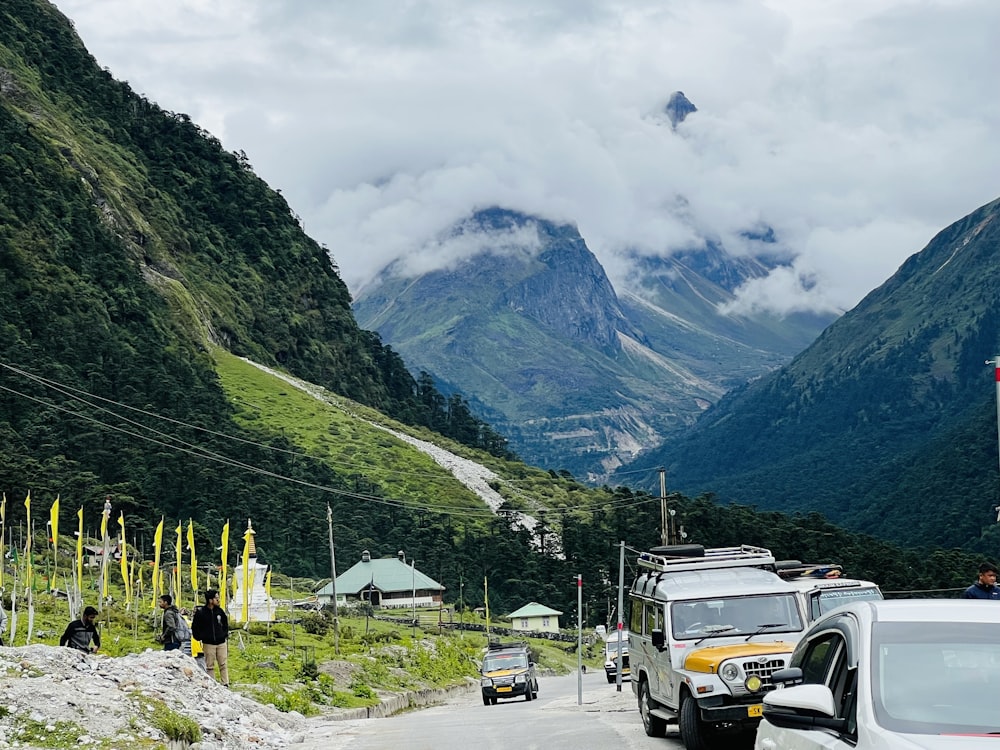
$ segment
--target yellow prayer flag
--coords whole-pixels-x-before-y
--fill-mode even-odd
[[[131,583],[128,560],[124,516],[122,510],[118,522],[121,528],[120,541],[120,562],[121,572],[125,589],[125,600],[127,606],[131,601]]]
[[[253,535],[252,529],[248,528],[243,537],[245,542],[242,559],[242,622],[248,622],[249,608],[249,588],[250,584],[249,569],[249,556],[251,540]]]
[[[0,590],[3,590],[3,584],[4,566],[3,562],[6,558],[4,552],[4,540],[6,536],[5,522],[6,506],[6,498],[5,493],[2,493],[2,501],[0,501]]]
[[[58,494],[50,509],[50,522],[51,538],[53,549],[57,549],[58,539],[59,513],[60,498]]]
[[[189,524],[187,532],[188,547],[190,551],[190,560],[191,582],[193,591],[198,592],[197,564],[194,537],[193,520],[189,518]]]
[[[154,610],[157,606],[157,601],[160,590],[161,581],[159,573],[164,522],[162,515],[154,534],[154,558],[151,588],[152,586],[152,607]]]
[[[77,581],[78,591],[82,593],[83,587],[82,575],[83,571],[83,534],[84,530],[83,521],[83,506],[78,511],[78,527],[76,545],[76,559]]]
[[[174,596],[175,600],[174,602],[179,608],[182,595],[182,534],[183,532],[182,521],[178,521],[178,525],[176,529],[176,538],[175,557],[176,563],[174,569],[174,583],[175,591]]]
[[[227,582],[227,572],[229,545],[229,536],[230,526],[228,518],[224,525],[221,537],[222,556],[221,567],[221,578],[219,587],[220,597],[220,605],[224,611],[226,607],[227,590],[226,592]]]
[[[32,590],[33,584],[32,559],[32,553],[31,549],[32,543],[32,527],[30,509],[31,501],[29,490],[24,503],[26,510],[26,526],[27,530],[25,546],[25,584],[27,589]]]

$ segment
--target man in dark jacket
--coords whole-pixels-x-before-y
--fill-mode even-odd
[[[82,617],[69,623],[59,642],[59,646],[66,646],[90,653],[96,652],[100,648],[101,642],[95,623],[98,612],[93,606],[87,606],[83,611]]]
[[[228,618],[220,603],[219,593],[215,590],[207,590],[205,594],[206,605],[195,611],[192,621],[192,637],[201,642],[205,658],[205,665],[209,674],[215,676],[215,664],[219,667],[218,681],[227,686],[230,684],[227,665],[228,649],[227,645],[228,631]]]
[[[997,586],[997,567],[991,563],[985,562],[979,568],[979,574],[977,582],[965,590],[960,598],[1000,601],[1000,587]]]
[[[159,599],[158,604],[163,611],[162,632],[156,639],[163,644],[163,651],[180,649],[184,640],[189,640],[186,636],[187,626],[181,621],[181,615],[177,607],[172,604],[172,596],[164,593]]]

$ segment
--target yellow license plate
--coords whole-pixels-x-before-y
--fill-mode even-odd
[[[497,687],[496,690],[498,692],[510,692],[512,691],[512,687]]]
[[[763,704],[757,704],[755,705],[751,705],[747,707],[748,717],[762,717],[763,713]]]

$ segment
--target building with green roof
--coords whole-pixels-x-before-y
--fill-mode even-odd
[[[559,631],[559,616],[563,613],[536,602],[530,602],[507,616],[511,621],[511,630],[528,633],[533,632],[550,632],[554,633]]]
[[[434,607],[440,606],[445,587],[420,571],[411,563],[406,562],[404,553],[400,551],[395,557],[373,559],[366,549],[362,554],[361,560],[336,578],[335,586],[338,605],[356,601],[370,601],[374,607],[389,608]],[[329,583],[316,593],[320,603],[328,604],[332,602],[333,586]]]

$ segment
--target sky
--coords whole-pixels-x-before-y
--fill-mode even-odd
[[[1000,2],[993,0],[707,0],[245,0],[55,0],[100,65],[166,110],[185,113],[232,151],[244,151],[257,174],[282,193],[310,236],[327,247],[352,293],[358,294],[391,261],[406,258],[424,268],[447,266],[480,246],[475,242],[441,242],[449,228],[478,209],[499,206],[576,226],[619,290],[627,285],[632,259],[720,243],[733,255],[762,251],[748,236],[771,227],[787,266],[741,289],[734,310],[843,311],[855,305],[946,226],[1000,195],[1000,44]],[[673,91],[683,91],[699,110],[674,129],[662,111]]]

